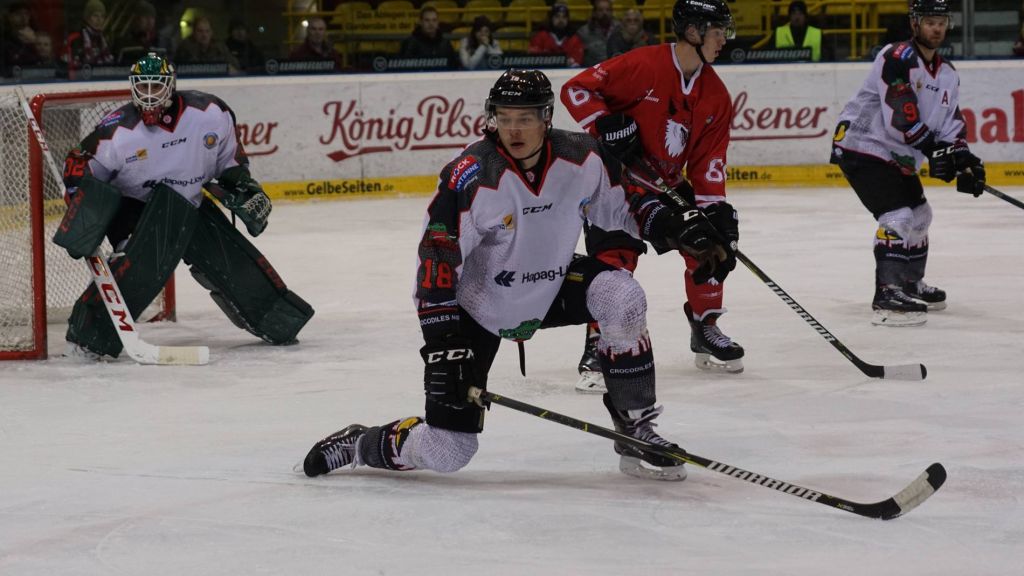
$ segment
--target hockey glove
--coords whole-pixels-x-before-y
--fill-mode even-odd
[[[738,242],[739,237],[738,228],[738,219],[736,209],[727,202],[723,201],[706,205],[702,210],[705,215],[712,225],[727,242],[732,243]]]
[[[224,171],[218,179],[218,184],[221,190],[213,192],[223,205],[242,220],[251,236],[256,237],[264,231],[267,225],[267,221],[272,209],[271,201],[259,184],[249,174],[248,170],[243,166],[237,166]]]
[[[985,180],[986,176],[984,166],[980,164],[958,174],[957,179],[956,189],[960,192],[971,194],[975,197],[979,197],[985,190],[986,182]]]
[[[694,283],[703,284],[713,277],[724,276],[735,267],[735,257],[721,239],[706,217],[696,207],[685,211],[671,208],[659,201],[649,202],[641,214],[641,230],[645,238],[649,239],[656,248],[661,244],[667,245],[671,249],[683,251],[698,261],[698,267],[691,272]]]
[[[642,150],[638,127],[635,121],[630,117],[620,112],[599,117],[594,124],[601,141],[610,154],[627,167],[633,166],[638,160],[642,154]]]
[[[428,343],[419,350],[425,364],[424,386],[427,399],[457,409],[462,409],[470,406],[469,389],[477,384],[474,369],[474,355],[468,339],[461,337],[451,337],[439,343]]]
[[[729,245],[731,249],[727,251],[727,258],[716,269],[714,276],[719,282],[724,281],[729,272],[735,269],[736,263],[735,249],[739,239],[737,211],[730,203],[722,201],[709,204],[701,210],[718,233]]]
[[[984,193],[986,177],[984,166],[981,159],[971,153],[965,143],[959,141],[953,154],[958,174],[956,187],[958,191],[971,194],[977,197]]]
[[[920,148],[928,159],[929,175],[948,183],[952,181],[956,176],[957,171],[955,157],[955,153],[956,145],[946,142],[941,142],[935,143],[932,137],[929,135],[928,140]]]

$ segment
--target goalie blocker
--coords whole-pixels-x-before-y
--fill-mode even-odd
[[[119,207],[104,228],[112,245],[118,246],[127,238],[122,250],[111,259],[110,266],[130,312],[135,319],[158,294],[182,259],[191,266],[191,272],[235,325],[272,344],[291,344],[314,312],[310,305],[290,291],[264,256],[236,229],[210,200],[205,198],[198,209],[168,186],[158,183],[146,204],[130,198],[122,198]],[[112,186],[86,177],[71,201],[71,206],[54,240],[73,255],[99,245],[95,232],[99,225],[97,218],[110,212]],[[117,357],[122,352],[122,345],[95,287],[91,285],[76,303],[70,318],[66,340],[101,356]]]

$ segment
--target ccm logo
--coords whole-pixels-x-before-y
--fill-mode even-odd
[[[447,361],[452,362],[470,359],[474,357],[472,350],[467,348],[462,349],[454,349],[432,352],[427,355],[427,363],[432,364]]]

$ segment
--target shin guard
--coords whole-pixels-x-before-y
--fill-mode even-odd
[[[189,202],[172,189],[164,185],[157,185],[145,206],[122,253],[111,259],[110,266],[132,317],[136,318],[158,295],[177,266],[188,245],[197,220],[197,211]],[[121,353],[122,346],[118,335],[110,321],[102,301],[94,285],[90,285],[76,303],[70,317],[66,340],[80,345],[97,354],[116,357]]]
[[[237,230],[211,201],[205,198],[198,211],[199,217],[195,232],[184,256],[192,274],[201,285],[210,291],[211,297],[235,325],[272,344],[289,344],[295,342],[297,334],[313,315],[313,308],[297,295],[290,291],[266,258]]]

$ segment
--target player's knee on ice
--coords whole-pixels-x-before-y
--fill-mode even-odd
[[[429,425],[418,418],[409,418],[381,426],[371,427],[359,442],[360,461],[371,467],[395,470],[405,470],[424,469],[444,473],[456,472],[466,466],[478,451],[478,434],[451,430]]]
[[[314,309],[300,297],[289,290],[265,256],[240,233],[211,201],[205,198],[199,210],[198,224],[183,259],[191,266],[190,272],[202,286],[210,291],[212,299],[235,325],[272,344],[289,344],[294,342],[298,333],[313,315]]]

